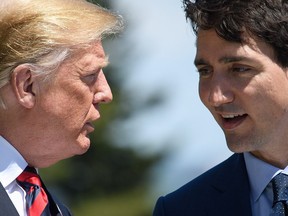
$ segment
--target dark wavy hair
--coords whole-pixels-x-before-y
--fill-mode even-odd
[[[184,9],[186,17],[190,22],[195,33],[197,35],[199,29],[205,30],[214,29],[220,37],[228,41],[244,43],[243,32],[246,32],[255,36],[256,36],[266,43],[271,45],[274,50],[276,58],[279,64],[284,67],[288,67],[288,0],[196,0],[192,2],[191,0],[183,0]]]

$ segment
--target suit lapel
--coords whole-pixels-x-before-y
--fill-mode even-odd
[[[215,196],[210,196],[214,199],[212,203],[214,204],[209,215],[219,215],[248,216],[252,216],[251,206],[250,201],[250,187],[244,159],[243,154],[235,154],[227,160],[223,170],[219,174],[214,180],[212,184],[212,193],[215,193]]]
[[[59,211],[60,213],[61,211],[61,216],[71,216],[72,215],[66,206],[64,206],[60,201],[59,203],[56,199],[55,203]]]
[[[9,197],[1,183],[0,184],[0,215],[1,215],[18,216],[20,216],[19,215],[17,211]]]
[[[50,206],[50,210],[52,214],[52,215],[63,216],[70,216],[72,215],[66,206],[65,206],[54,196],[50,193],[45,185],[41,179],[42,185],[48,197]]]

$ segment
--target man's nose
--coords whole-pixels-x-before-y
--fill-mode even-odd
[[[208,100],[211,106],[217,107],[223,104],[229,103],[232,102],[234,97],[233,94],[231,87],[228,81],[221,79],[215,79],[211,82],[209,96]]]
[[[96,92],[94,96],[94,101],[92,102],[96,104],[101,103],[108,103],[112,101],[113,99],[113,95],[110,87],[103,72],[104,71],[101,71],[98,76],[96,84]]]

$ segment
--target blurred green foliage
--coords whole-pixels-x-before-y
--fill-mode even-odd
[[[92,216],[96,215],[103,216],[148,216],[152,214],[152,207],[149,201],[149,192],[147,182],[149,176],[149,172],[155,163],[159,160],[160,156],[145,156],[141,155],[131,148],[125,147],[118,147],[114,144],[108,129],[109,125],[116,119],[127,118],[129,115],[129,108],[121,109],[120,103],[122,99],[119,94],[119,90],[121,79],[117,79],[113,78],[113,73],[120,68],[107,67],[105,72],[114,96],[113,102],[109,104],[101,106],[101,119],[95,122],[95,132],[90,136],[91,140],[91,146],[88,152],[83,155],[64,160],[49,168],[40,171],[43,178],[50,190],[66,203],[71,209],[75,216]],[[101,1],[90,1],[110,9],[109,1],[103,0]],[[118,43],[120,47],[124,44]]]
[[[127,192],[118,194],[114,194],[110,196],[102,196],[102,198],[95,199],[91,199],[87,200],[84,205],[79,206],[74,210],[75,215],[91,215],[98,216],[96,215],[107,216],[151,216],[151,208],[149,204],[142,198],[146,195],[145,189],[141,188],[136,190],[127,190]]]

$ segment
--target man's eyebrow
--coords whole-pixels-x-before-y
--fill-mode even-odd
[[[226,64],[230,63],[244,61],[248,62],[252,62],[256,61],[252,59],[244,56],[223,56],[225,57],[221,57],[218,61],[220,63]],[[197,57],[194,62],[195,66],[204,65],[209,65],[209,63],[205,60],[201,58],[197,59]]]
[[[92,67],[94,68],[86,69],[86,66],[83,67],[83,66],[76,64],[78,63],[73,63],[74,67],[76,67],[79,71],[86,72],[94,71],[107,67],[109,63],[109,56],[105,56],[105,58],[95,65]]]
[[[196,58],[194,61],[194,65],[196,66],[203,65],[208,65],[208,62],[201,58]]]
[[[106,56],[104,60],[100,63],[100,67],[103,68],[107,67],[109,64],[109,56]]]
[[[223,56],[225,57],[221,57],[218,61],[220,63],[229,63],[243,61],[249,61],[249,62],[253,61],[252,59],[244,56]]]

